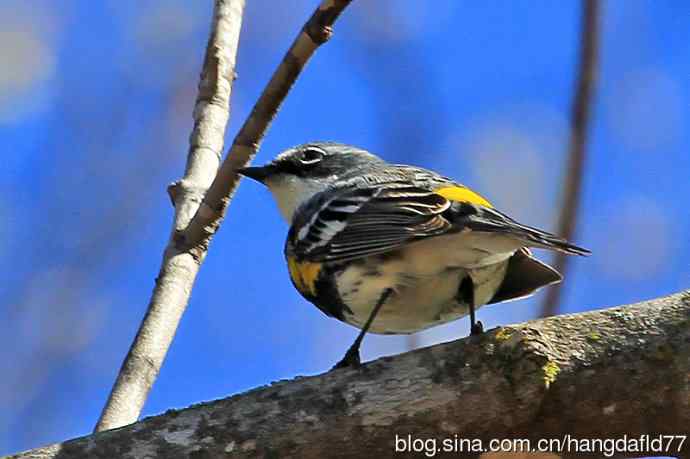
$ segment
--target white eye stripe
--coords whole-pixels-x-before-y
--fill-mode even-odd
[[[313,164],[318,162],[322,160],[325,155],[324,151],[315,147],[309,147],[302,151],[298,157],[299,161],[303,164]]]

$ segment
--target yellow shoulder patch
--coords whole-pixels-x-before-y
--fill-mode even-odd
[[[314,296],[316,296],[316,286],[315,284],[322,267],[322,263],[306,262],[299,262],[292,257],[288,257],[288,267],[291,278],[300,292]]]
[[[436,193],[451,201],[466,202],[479,205],[490,208],[493,207],[486,199],[468,188],[459,186],[449,186],[440,188],[434,191]]]

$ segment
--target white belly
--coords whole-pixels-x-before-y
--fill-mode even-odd
[[[354,264],[342,272],[337,279],[338,290],[344,303],[348,306],[352,313],[346,311],[344,315],[347,322],[359,328],[363,326],[383,291],[390,288],[394,290],[379,312],[370,329],[374,333],[410,333],[458,319],[468,314],[468,304],[459,304],[456,298],[461,281],[469,273],[475,288],[475,304],[477,308],[489,302],[505,277],[507,261],[517,248],[517,243],[504,237],[483,234],[478,237],[476,233],[461,233],[433,238],[414,243],[394,253],[371,257],[358,264]]]

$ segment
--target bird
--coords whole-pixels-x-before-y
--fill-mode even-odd
[[[464,185],[430,170],[410,165],[392,164],[362,148],[335,142],[316,141],[289,148],[264,165],[240,168],[237,173],[261,183],[269,189],[289,227],[284,252],[291,281],[300,294],[327,315],[360,329],[357,338],[334,368],[355,367],[361,365],[360,348],[365,334],[410,334],[470,315],[470,335],[483,334],[483,324],[476,319],[476,310],[482,306],[530,296],[540,288],[562,281],[562,277],[556,270],[533,256],[531,248],[546,249],[573,255],[589,256],[590,251],[553,234],[518,222],[494,207],[486,198]]]

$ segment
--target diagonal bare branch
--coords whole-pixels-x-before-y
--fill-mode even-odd
[[[304,26],[284,57],[235,139],[227,157],[218,169],[228,115],[228,106],[239,33],[245,0],[216,0],[214,12],[214,26],[207,50],[195,113],[195,127],[192,135],[185,177],[168,188],[176,209],[174,228],[145,318],[125,360],[97,426],[97,431],[115,428],[133,422],[137,419],[161,366],[187,304],[200,266],[204,259],[211,239],[219,227],[238,182],[237,169],[246,165],[255,154],[265,133],[290,89],[316,49],[331,37],[333,24],[351,0],[323,0]]]
[[[190,145],[184,177],[169,189],[176,210],[172,234],[178,229],[187,226],[217,172],[224,144],[224,136],[229,116],[229,104],[245,0],[215,0],[212,28],[206,51],[194,113],[194,128],[190,138]],[[137,420],[175,334],[180,319],[186,307],[193,284],[200,265],[199,260],[176,249],[172,235],[164,254],[161,267],[146,315],[124,361],[95,429],[99,431],[110,429],[131,423]]]
[[[197,212],[187,228],[177,233],[178,247],[199,256],[206,252],[210,239],[217,230],[225,214],[226,209],[239,182],[237,170],[249,163],[256,153],[266,132],[287,94],[308,61],[318,48],[330,39],[333,25],[344,9],[350,4],[352,0],[323,0],[306,23],[290,47],[235,138],[233,144],[216,177]]]
[[[572,240],[575,233],[585,164],[587,135],[597,68],[599,35],[599,0],[583,0],[583,8],[580,43],[581,43],[576,90],[573,98],[571,118],[571,128],[569,144],[569,153],[566,168],[564,172],[565,180],[563,187],[563,194],[561,212],[556,233],[568,240]],[[556,314],[560,301],[563,284],[559,284],[548,289],[542,305],[541,316],[544,317]],[[563,253],[556,253],[553,265],[566,278],[569,257]]]

